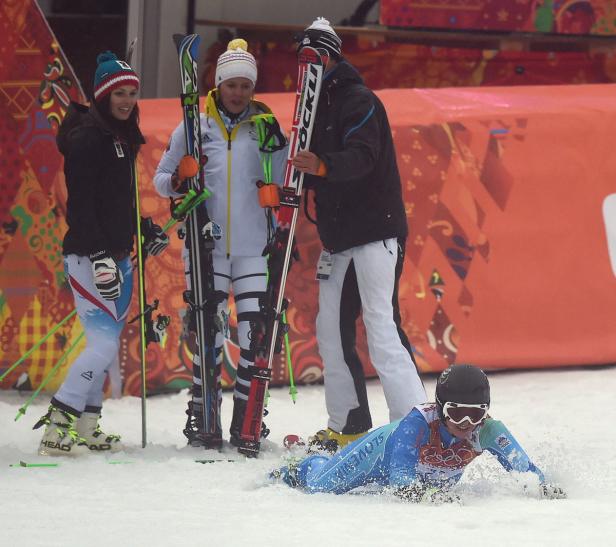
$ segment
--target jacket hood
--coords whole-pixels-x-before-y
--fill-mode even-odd
[[[111,128],[99,112],[94,103],[89,106],[71,101],[66,114],[60,126],[56,139],[57,146],[62,155],[66,156],[70,150],[71,138],[73,132],[78,128],[91,127],[96,127],[104,134],[113,136],[113,132]],[[143,144],[146,141],[140,131],[137,138],[139,144]]]
[[[325,90],[335,87],[341,87],[353,84],[365,84],[360,74],[351,64],[344,60],[342,60],[329,72],[325,76],[323,82],[323,86]]]
[[[74,129],[83,125],[85,121],[88,111],[88,106],[71,101],[66,114],[60,126],[56,137],[56,141],[58,148],[62,155],[66,156],[69,152],[70,144],[69,136]]]

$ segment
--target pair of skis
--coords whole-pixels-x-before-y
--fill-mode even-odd
[[[189,310],[189,328],[196,334],[196,343],[193,361],[200,371],[202,402],[200,406],[192,407],[195,414],[200,414],[198,422],[201,426],[201,444],[206,448],[220,448],[222,444],[222,432],[220,416],[219,384],[219,366],[216,361],[215,338],[221,325],[217,318],[217,309],[221,299],[216,293],[214,285],[213,252],[216,240],[221,238],[220,227],[211,221],[205,206],[199,206],[192,209],[186,216],[186,232],[190,269],[189,275],[190,287],[183,296]],[[200,167],[198,174],[188,181],[190,189],[198,195],[208,192],[204,185],[202,154],[197,63],[200,35],[192,34],[186,36],[174,35],[174,41],[178,51],[182,91],[181,97],[187,154],[192,156]]]
[[[265,320],[262,328],[251,331],[255,357],[244,420],[241,430],[239,451],[250,456],[256,456],[260,448],[260,436],[267,389],[271,376],[274,354],[280,352],[283,338],[287,332],[286,313],[288,302],[285,296],[286,281],[295,251],[294,238],[302,191],[304,174],[293,167],[292,160],[298,152],[309,149],[324,69],[324,61],[319,52],[309,47],[303,47],[298,54],[298,76],[294,112],[285,175],[277,218],[277,228],[268,246],[268,264],[269,274],[266,296],[260,307]]]
[[[266,297],[260,304],[263,321],[253,323],[251,331],[251,348],[255,353],[254,366],[250,369],[251,380],[245,414],[240,433],[239,452],[255,457],[259,453],[262,424],[267,388],[270,380],[274,354],[280,350],[281,340],[287,330],[284,319],[287,302],[284,296],[286,280],[291,263],[295,231],[303,184],[303,173],[293,168],[292,159],[298,152],[309,148],[324,69],[324,60],[319,52],[309,47],[303,47],[298,54],[299,68],[293,122],[280,206],[277,215],[277,227],[268,245],[268,284]],[[211,223],[204,206],[193,210],[187,217],[190,257],[190,288],[185,299],[189,306],[197,339],[197,351],[195,355],[201,374],[203,393],[202,435],[207,448],[216,448],[222,443],[218,397],[218,369],[215,356],[216,310],[218,303],[213,284],[212,251],[215,241],[200,233],[201,228]],[[182,91],[181,99],[184,119],[186,150],[201,165],[201,137],[197,81],[198,35],[174,36],[179,57]],[[199,192],[204,188],[202,168],[199,175],[190,180],[190,187]]]

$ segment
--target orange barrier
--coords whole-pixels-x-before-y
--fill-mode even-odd
[[[410,227],[406,263],[400,291],[403,320],[422,370],[439,370],[453,362],[469,361],[485,367],[539,367],[616,362],[616,341],[612,335],[616,322],[616,282],[610,263],[601,203],[616,189],[616,155],[612,153],[616,123],[616,85],[586,86],[411,90],[385,90],[378,93],[386,105],[392,123]],[[289,283],[291,334],[296,369],[301,380],[313,380],[321,374],[314,338],[316,288],[314,269],[320,248],[315,231],[303,218],[298,237],[303,260],[294,266]],[[143,127],[149,141],[144,152],[144,182],[151,177],[165,142],[179,118],[178,100],[141,101]],[[178,307],[181,282],[178,245],[162,260],[170,262],[152,277],[158,283],[169,276],[170,303]],[[289,127],[293,96],[286,94],[270,94],[259,97],[272,107],[284,127]],[[164,207],[151,189],[144,188],[145,207],[161,221]],[[284,366],[276,365],[275,382],[285,381]]]

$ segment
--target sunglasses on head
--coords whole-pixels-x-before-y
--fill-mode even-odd
[[[478,425],[486,418],[489,408],[489,404],[467,404],[451,402],[446,402],[443,406],[443,415],[450,420],[453,424],[458,425],[466,421],[473,425]]]

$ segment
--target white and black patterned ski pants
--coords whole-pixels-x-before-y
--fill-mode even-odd
[[[265,296],[267,275],[267,265],[266,258],[262,256],[236,257],[228,257],[214,254],[213,258],[215,290],[225,294],[225,298],[219,304],[218,308],[223,311],[227,311],[229,291],[233,291],[237,317],[237,335],[240,348],[240,356],[237,368],[237,374],[234,392],[234,397],[247,400],[251,379],[248,367],[254,364],[254,353],[250,348],[250,340],[251,322],[261,319],[259,304],[259,299]],[[200,405],[203,403],[201,373],[198,363],[193,363],[193,402]],[[219,400],[222,396],[220,382],[223,356],[224,334],[219,332],[216,337],[216,354]],[[188,261],[185,259],[185,267],[187,286],[190,286],[190,281]]]

